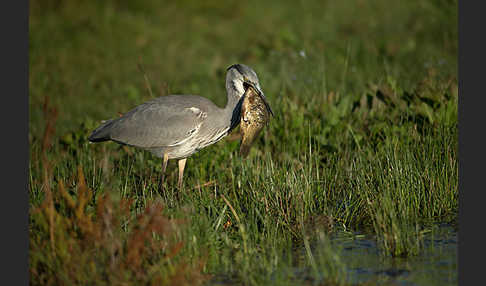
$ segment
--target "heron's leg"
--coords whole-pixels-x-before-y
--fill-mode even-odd
[[[187,158],[183,158],[185,159],[180,159],[178,162],[179,172],[178,185],[180,190],[182,188],[182,184],[183,176],[185,165]]]
[[[160,179],[160,188],[162,188],[162,184],[163,184],[165,178],[165,174],[167,166],[168,160],[168,154],[166,153],[164,153],[162,165],[162,173]]]

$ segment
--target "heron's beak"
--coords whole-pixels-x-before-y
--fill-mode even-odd
[[[258,94],[262,99],[263,100],[266,107],[272,116],[274,116],[273,112],[270,107],[266,98],[263,92],[260,88],[260,87],[248,81],[244,82],[249,86],[251,86]]]
[[[253,88],[259,95],[261,94],[261,90],[255,85],[251,82],[247,80],[244,81],[244,86],[248,86]]]

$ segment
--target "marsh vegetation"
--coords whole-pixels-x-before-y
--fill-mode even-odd
[[[429,244],[430,238],[442,232],[439,223],[457,229],[458,196],[457,61],[457,1],[358,1],[208,1],[50,1],[30,1],[29,62],[29,240],[29,265],[31,285],[181,285],[185,284],[262,285],[372,285],[378,282],[391,283],[402,273],[413,272],[415,268],[404,262],[441,251],[441,244]],[[239,140],[229,137],[195,154],[187,162],[182,190],[177,189],[177,165],[170,161],[163,193],[157,189],[162,162],[149,153],[113,143],[89,144],[87,137],[102,119],[112,118],[151,98],[138,64],[142,63],[153,95],[198,94],[207,97],[220,106],[225,106],[224,68],[238,62],[253,67],[275,115],[259,136],[245,160],[239,154]],[[401,261],[401,273],[353,281],[353,261],[346,252],[346,243],[364,237],[375,246],[377,261]],[[439,285],[456,283],[454,263],[447,269],[448,279],[435,282]]]

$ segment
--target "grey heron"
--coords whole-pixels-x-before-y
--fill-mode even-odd
[[[268,105],[261,89],[257,75],[250,67],[242,64],[234,64],[227,68],[226,81],[227,102],[225,108],[220,108],[207,98],[195,95],[173,95],[161,96],[135,107],[118,118],[106,120],[92,132],[88,139],[92,142],[101,142],[110,140],[122,144],[141,148],[149,151],[157,157],[162,158],[162,171],[160,182],[163,182],[167,164],[169,159],[178,159],[178,187],[182,188],[183,174],[187,158],[199,150],[217,142],[224,137],[240,123],[240,117],[241,99],[249,85],[253,87]]]

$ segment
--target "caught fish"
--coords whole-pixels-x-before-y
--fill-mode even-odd
[[[241,110],[240,130],[242,137],[240,148],[240,154],[245,158],[248,154],[253,143],[263,128],[270,120],[270,114],[274,115],[264,97],[257,92],[252,86],[248,86],[244,95]]]

